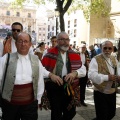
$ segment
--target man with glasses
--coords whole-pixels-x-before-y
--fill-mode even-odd
[[[110,41],[106,41],[102,43],[102,53],[94,57],[91,61],[89,65],[89,69],[88,74],[89,79],[92,80],[94,87],[94,99],[96,114],[96,118],[93,119],[96,120],[110,120],[115,116],[116,110],[116,81],[117,81],[119,77],[116,75],[120,75],[120,73],[117,68],[117,61],[115,57],[111,55],[111,54],[113,50],[113,43]]]
[[[17,52],[11,53],[10,56],[8,67],[7,69],[5,82],[3,91],[2,92],[2,110],[3,114],[2,118],[5,120],[38,120],[38,104],[42,103],[41,102],[41,98],[44,91],[44,82],[43,77],[49,77],[53,80],[58,80],[58,81],[62,80],[60,77],[53,74],[46,70],[42,65],[37,56],[30,54],[29,53],[29,49],[31,46],[31,38],[29,34],[21,32],[18,35],[16,38],[15,44],[17,49]],[[4,82],[2,80],[2,79],[5,74],[3,72],[6,65],[6,61],[8,54],[5,54],[0,60],[0,69],[1,67],[0,74],[0,83]],[[1,87],[1,83],[0,85]]]
[[[23,31],[23,25],[22,24],[18,22],[14,22],[11,27],[12,29],[12,38],[7,40],[5,45],[4,46],[2,55],[6,54],[7,53],[12,53],[17,51],[15,44],[16,38],[19,33]],[[29,52],[33,54],[34,54],[32,48],[31,46]]]
[[[43,57],[42,62],[43,66],[49,71],[61,77],[62,81],[60,80],[58,80],[46,79],[45,86],[47,93],[48,98],[50,102],[51,110],[51,120],[72,120],[76,113],[76,102],[75,93],[76,95],[75,89],[77,89],[79,84],[79,79],[77,78],[84,77],[86,74],[86,69],[84,65],[82,65],[81,61],[80,56],[69,47],[70,45],[70,40],[68,35],[66,32],[62,32],[57,35],[57,44],[59,44],[55,47],[50,49],[47,54]],[[79,89],[78,90],[79,92]]]

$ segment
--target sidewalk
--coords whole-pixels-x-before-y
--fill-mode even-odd
[[[85,102],[86,102],[88,106],[86,107],[80,106],[82,107],[77,107],[76,112],[77,110],[77,113],[73,120],[93,120],[91,119],[95,118],[95,111],[94,107],[93,94],[93,88],[91,87],[89,88],[87,88],[86,91],[86,98]],[[46,110],[48,111],[44,110],[40,111],[39,109],[38,113],[39,111],[39,116],[38,120],[51,120],[50,117],[50,110]],[[120,120],[120,94],[117,94],[117,106],[116,106],[117,108],[116,115],[113,120]]]

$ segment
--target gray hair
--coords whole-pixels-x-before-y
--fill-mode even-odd
[[[61,35],[65,34],[68,35],[65,31],[61,31],[63,32],[58,33],[56,37],[58,38],[56,39],[59,39]]]
[[[101,45],[103,46],[107,43],[111,43],[113,46],[113,43],[111,41],[107,40],[108,41],[104,41]]]
[[[31,34],[29,34],[25,32],[20,32],[17,36],[16,40],[17,42],[18,38],[21,34],[25,34],[29,36],[29,39],[31,43],[32,39],[30,35]]]

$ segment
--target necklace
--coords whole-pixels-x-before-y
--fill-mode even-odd
[[[116,66],[112,66],[108,61],[109,60],[106,60],[104,56],[103,57],[108,64],[110,66],[114,69],[114,73],[116,76],[117,71],[117,67]]]
[[[108,64],[110,66],[114,69],[115,69],[115,67],[111,65],[108,61],[107,59],[106,61],[106,59],[103,55],[103,57]]]

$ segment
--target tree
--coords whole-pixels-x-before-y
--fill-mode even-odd
[[[47,1],[53,2],[55,3],[58,10],[60,14],[59,17],[60,25],[60,29],[61,31],[65,31],[64,15],[67,12],[71,12],[79,9],[83,10],[84,15],[87,21],[89,21],[90,17],[90,14],[96,14],[98,17],[102,15],[103,16],[108,16],[110,11],[110,9],[107,5],[105,1],[106,0],[49,0]],[[26,3],[30,2],[30,0],[14,0],[16,1],[12,2],[12,6],[14,7],[17,6],[22,7],[24,3],[25,4],[28,4]],[[43,0],[33,0],[35,4],[41,5],[39,4],[45,4],[45,1]]]

